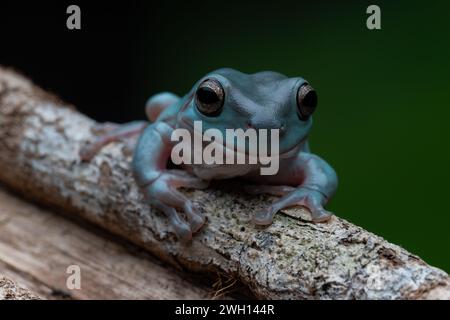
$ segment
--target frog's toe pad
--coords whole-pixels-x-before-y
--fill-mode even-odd
[[[324,223],[330,220],[333,214],[330,212],[322,208],[323,209],[316,210],[311,212],[312,221],[316,223]]]
[[[258,212],[253,216],[252,221],[255,224],[261,226],[266,226],[271,225],[273,221],[273,217],[275,213],[270,207],[269,207]]]
[[[202,228],[206,221],[206,220],[203,216],[197,215],[193,215],[190,221],[190,226],[192,233],[196,233],[197,232]]]
[[[184,224],[172,224],[172,226],[180,242],[184,243],[188,243],[192,238],[192,233],[190,228],[187,224],[183,223]]]

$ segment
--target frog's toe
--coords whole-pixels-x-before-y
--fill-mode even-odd
[[[192,240],[192,233],[190,227],[185,223],[183,224],[172,224],[173,227],[179,241],[183,243],[187,243]]]
[[[174,208],[163,203],[159,201],[155,200],[153,203],[157,208],[163,211],[168,218],[171,225],[177,237],[181,242],[186,243],[192,239],[192,234],[191,229],[188,223],[183,220],[178,213]]]
[[[316,223],[321,223],[326,222],[332,217],[332,213],[324,209],[323,204],[323,196],[319,193],[311,193],[307,195],[301,200],[296,204],[306,208],[310,212],[312,221]]]
[[[276,213],[275,209],[270,206],[258,212],[253,216],[252,221],[253,223],[257,225],[264,226],[271,225],[273,221],[273,218]]]
[[[110,122],[105,122],[103,123],[95,123],[91,128],[91,132],[97,135],[103,135],[118,129],[120,126],[120,124],[118,124]]]
[[[206,219],[202,216],[198,215],[194,215],[190,220],[190,225],[192,233],[196,233],[197,232],[202,228],[206,221]]]
[[[330,212],[322,208],[318,208],[316,209],[310,210],[311,212],[312,221],[316,223],[322,223],[326,222],[330,220],[333,214]]]
[[[206,220],[203,214],[201,214],[198,208],[189,201],[185,202],[184,211],[185,212],[189,222],[192,233],[195,233],[201,229],[204,224],[205,224]]]
[[[81,148],[79,152],[79,156],[81,160],[81,161],[88,162],[98,153],[104,144],[104,143],[101,139],[97,139],[96,141],[92,143],[88,143]]]

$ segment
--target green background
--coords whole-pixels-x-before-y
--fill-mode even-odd
[[[410,250],[431,264],[450,272],[449,246],[450,242],[449,230],[450,220],[448,206],[450,174],[449,164],[450,114],[450,3],[443,1],[412,2],[408,1],[375,1],[381,8],[382,30],[369,31],[366,27],[366,8],[372,2],[354,1],[307,3],[300,1],[290,3],[277,1],[270,4],[215,1],[194,5],[190,3],[163,6],[157,14],[166,21],[158,21],[158,29],[152,22],[140,29],[140,42],[136,48],[133,73],[136,78],[142,77],[133,89],[134,105],[142,105],[145,96],[161,90],[170,90],[183,95],[199,77],[216,68],[227,66],[249,73],[268,69],[278,71],[290,76],[301,76],[309,80],[319,93],[319,107],[315,115],[311,143],[312,150],[327,160],[337,170],[340,180],[338,192],[328,207],[340,216]],[[151,34],[153,39],[151,45],[146,40]]]

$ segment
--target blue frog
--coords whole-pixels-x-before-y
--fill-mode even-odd
[[[312,124],[312,115],[316,109],[318,102],[317,93],[307,81],[300,77],[290,78],[276,72],[266,71],[253,74],[246,74],[226,67],[209,73],[196,82],[188,94],[181,98],[171,93],[161,93],[149,98],[146,107],[146,114],[150,121],[138,121],[122,125],[110,124],[103,124],[103,133],[93,142],[83,147],[80,154],[83,161],[88,161],[105,145],[114,141],[125,140],[130,150],[134,150],[132,168],[136,181],[149,203],[165,213],[179,239],[186,242],[205,224],[205,218],[199,209],[182,193],[176,188],[206,188],[211,180],[241,177],[250,183],[245,189],[252,194],[266,193],[281,197],[253,217],[253,222],[258,225],[270,225],[275,214],[283,208],[300,205],[308,209],[314,222],[326,222],[332,214],[323,208],[334,194],[338,183],[337,175],[331,166],[317,155],[311,153],[307,140]],[[214,128],[225,134],[225,129],[279,129],[279,161],[280,169],[275,175],[260,175],[260,165],[219,164],[184,164],[179,168],[169,168],[171,152],[174,146],[171,136],[175,129],[182,128],[194,133],[194,121],[202,121],[203,130]],[[180,211],[184,213],[186,221]]]

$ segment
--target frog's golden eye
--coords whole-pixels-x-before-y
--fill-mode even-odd
[[[306,121],[314,112],[317,106],[318,102],[318,97],[316,92],[310,85],[306,83],[299,88],[297,94],[297,100],[298,114],[301,120]]]
[[[224,90],[220,82],[214,79],[207,79],[201,83],[197,89],[195,97],[195,101],[197,109],[205,116],[213,117],[219,115],[222,109],[224,102],[224,97],[225,95]]]

